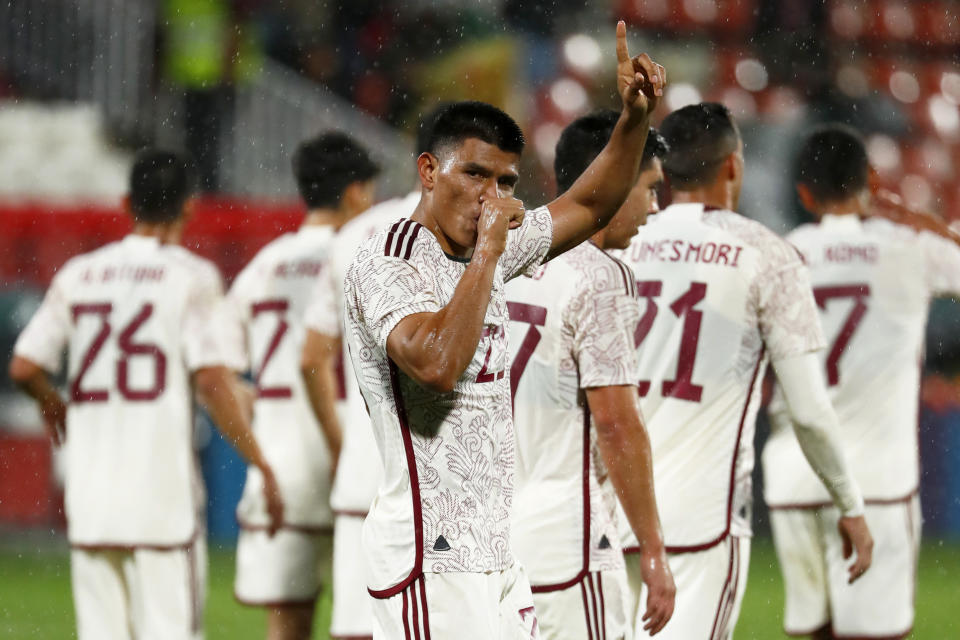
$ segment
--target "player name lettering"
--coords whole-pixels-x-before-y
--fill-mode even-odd
[[[876,262],[878,257],[878,249],[876,245],[870,244],[864,245],[838,244],[837,245],[827,246],[824,251],[824,257],[827,262],[841,263],[862,262],[871,264]]]
[[[283,262],[277,265],[275,269],[275,275],[282,278],[291,277],[316,277],[320,272],[322,268],[322,263],[308,260],[303,261],[287,262]]]
[[[136,282],[161,281],[165,275],[165,270],[164,266],[146,265],[121,265],[117,266],[108,266],[98,269],[88,269],[83,273],[82,282],[109,282],[123,280]]]
[[[654,242],[643,242],[635,244],[630,248],[632,260],[639,262],[679,262],[709,264],[733,267],[737,267],[739,259],[743,246],[715,242],[693,243],[680,239],[664,239]]]

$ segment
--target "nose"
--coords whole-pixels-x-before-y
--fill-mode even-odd
[[[502,197],[497,180],[492,178],[483,183],[479,199],[481,203],[489,199],[496,199]]]
[[[659,212],[659,208],[658,199],[656,196],[653,196],[650,201],[649,209],[648,214],[655,214]]]

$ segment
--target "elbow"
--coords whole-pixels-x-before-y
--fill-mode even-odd
[[[453,391],[458,378],[443,368],[438,367],[428,371],[422,372],[416,379],[419,384],[425,388],[436,393],[443,394],[449,393]]]
[[[9,365],[8,370],[8,374],[11,381],[20,386],[24,385],[38,373],[39,367],[30,361],[19,356],[14,356]]]

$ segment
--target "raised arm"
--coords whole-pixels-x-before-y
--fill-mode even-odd
[[[641,548],[640,558],[643,580],[648,588],[647,606],[643,618],[645,630],[652,635],[660,631],[671,618],[674,608],[676,589],[666,558],[664,543],[655,497],[650,442],[636,403],[636,387],[630,385],[590,388],[586,389],[586,397],[596,430],[598,447],[608,470],[610,480]]]
[[[622,104],[621,116],[607,145],[570,188],[549,205],[553,220],[553,237],[549,257],[553,257],[581,243],[606,225],[623,203],[635,183],[649,127],[650,116],[656,107],[666,82],[666,70],[644,53],[634,57],[629,56],[624,21],[617,24],[617,85]]]
[[[471,362],[481,337],[483,321],[491,295],[494,275],[498,260],[506,248],[507,231],[511,224],[523,218],[524,212],[519,200],[499,199],[493,202],[484,202],[478,225],[478,241],[470,261],[449,302],[438,311],[412,314],[402,319],[389,334],[386,344],[388,356],[403,372],[423,386],[440,393],[450,392]]]
[[[908,226],[917,231],[928,231],[960,245],[960,234],[943,219],[934,213],[916,210],[907,206],[899,195],[884,189],[880,189],[873,194],[869,211],[870,215],[886,218],[894,222]]]

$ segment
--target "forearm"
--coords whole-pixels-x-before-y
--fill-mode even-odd
[[[409,329],[399,324],[389,336],[387,346],[390,357],[407,374],[422,384],[440,391],[449,391],[470,364],[482,334],[483,322],[492,293],[493,279],[499,255],[478,251],[474,253],[448,304],[435,313],[423,314]]]
[[[194,375],[194,384],[198,399],[210,415],[218,429],[224,437],[248,463],[262,469],[269,467],[243,413],[236,385],[239,384],[234,374],[224,366],[200,368]]]
[[[25,358],[15,355],[11,362],[9,373],[11,380],[24,392],[41,405],[53,402],[63,402],[59,392],[50,381],[49,377],[43,369]]]
[[[339,341],[329,337],[326,346],[321,346],[316,350],[320,351],[315,358],[305,358],[302,364],[302,373],[309,401],[334,460],[338,458],[342,443],[342,430],[336,408],[336,399],[337,381],[335,372],[334,353],[340,353],[333,350]],[[307,345],[311,342],[312,332],[308,332]]]
[[[651,448],[648,436],[634,401],[635,388],[625,386],[618,398],[621,410],[613,412],[605,411],[593,411],[599,451],[606,466],[610,481],[615,490],[630,525],[637,538],[643,552],[661,553],[664,544],[655,497]],[[591,406],[596,408],[598,397],[594,394],[594,401]],[[609,394],[603,401],[609,402]]]
[[[633,118],[623,112],[606,146],[569,189],[550,206],[551,211],[559,212],[554,221],[554,245],[551,249],[551,257],[578,245],[606,226],[627,198],[636,181],[649,128],[649,118]]]
[[[863,513],[863,499],[858,485],[847,462],[837,436],[838,420],[828,396],[819,361],[813,352],[773,362],[773,367],[787,403],[797,439],[806,458],[831,495],[834,503],[846,517]]]

